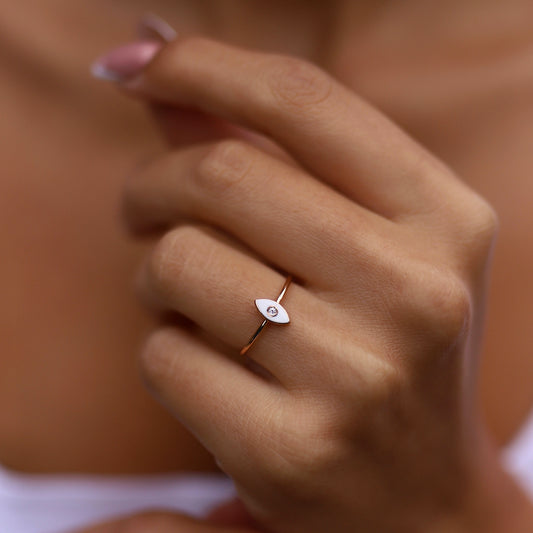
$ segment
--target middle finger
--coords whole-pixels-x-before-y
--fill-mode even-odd
[[[318,289],[331,289],[335,284],[335,280],[353,268],[353,254],[364,253],[368,242],[373,239],[373,244],[389,238],[396,229],[393,223],[359,205],[297,167],[273,157],[241,140],[229,139],[214,144],[198,145],[170,153],[153,162],[130,179],[125,196],[126,217],[133,229],[139,231],[175,225],[180,220],[198,220],[220,227],[255,251],[265,261],[293,274]]]

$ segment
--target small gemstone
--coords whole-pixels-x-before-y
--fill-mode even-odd
[[[278,312],[278,310],[277,308],[273,306],[269,306],[267,309],[267,313],[271,316],[273,317],[277,316]]]

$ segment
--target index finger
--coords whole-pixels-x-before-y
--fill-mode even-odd
[[[387,217],[431,211],[442,202],[443,194],[450,198],[450,180],[447,172],[435,172],[444,166],[385,116],[323,70],[309,62],[286,56],[247,50],[199,37],[179,37],[163,47],[139,76],[121,84],[130,91],[157,101],[195,108],[224,118],[267,135],[284,147],[305,167],[318,177],[357,202]]]

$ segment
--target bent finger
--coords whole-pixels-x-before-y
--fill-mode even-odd
[[[370,240],[387,242],[397,229],[395,225],[358,205],[306,173],[272,157],[246,143],[233,139],[213,144],[195,146],[173,152],[157,159],[131,177],[126,188],[124,198],[124,211],[131,228],[138,231],[163,228],[190,219],[215,225],[232,235],[273,264],[318,287],[330,287],[354,267],[350,258]]]
[[[252,449],[259,448],[261,436],[257,429],[270,420],[280,410],[284,395],[280,387],[263,379],[243,366],[237,364],[218,352],[201,339],[182,328],[167,328],[156,331],[148,340],[140,358],[142,373],[151,391],[199,440],[217,459],[222,464],[235,463],[236,458],[245,465],[250,459]]]
[[[311,63],[290,57],[247,50],[199,37],[179,37],[163,47],[139,76],[121,83],[131,93],[169,104],[192,107],[266,134],[288,150],[301,164],[351,198],[385,216],[391,216],[430,211],[442,201],[443,194],[448,198],[453,184],[460,187],[460,182],[450,178],[452,172],[434,171],[444,166],[381,113],[325,72]]]

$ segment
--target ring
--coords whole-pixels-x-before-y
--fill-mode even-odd
[[[242,356],[248,351],[264,327],[270,322],[277,324],[288,324],[290,320],[287,312],[280,303],[281,300],[285,294],[292,280],[292,275],[289,275],[286,280],[276,301],[268,299],[256,299],[255,302],[256,307],[265,318],[264,320],[245,346],[241,349],[240,354]]]

